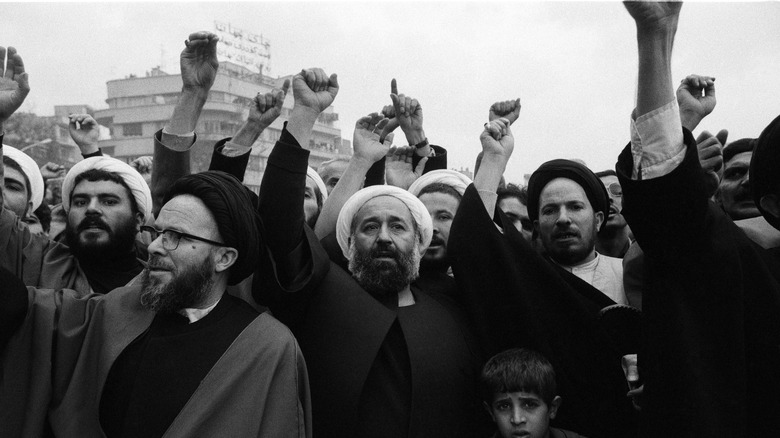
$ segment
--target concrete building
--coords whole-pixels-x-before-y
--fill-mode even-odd
[[[104,153],[128,162],[140,156],[153,155],[153,135],[164,126],[171,116],[182,87],[181,74],[168,74],[156,67],[144,77],[131,77],[107,82],[107,103],[109,108],[95,111],[94,116],[98,122],[110,130],[110,138],[99,142]],[[193,173],[208,169],[214,144],[223,138],[233,136],[247,118],[251,100],[259,93],[269,92],[272,88],[281,86],[285,78],[273,78],[253,72],[242,66],[229,62],[221,62],[216,79],[204,107],[196,129],[197,139],[191,154],[191,165]],[[351,156],[351,142],[342,139],[337,115],[331,107],[321,114],[315,125],[310,142],[310,165],[316,169],[320,163],[340,155]],[[283,125],[292,110],[293,97],[290,89],[279,118],[263,132],[253,148],[244,183],[255,191],[259,188],[268,155],[271,149],[280,136]]]

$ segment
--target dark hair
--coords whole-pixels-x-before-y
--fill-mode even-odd
[[[727,163],[736,155],[740,153],[748,152],[752,152],[755,148],[756,143],[756,139],[750,138],[743,138],[732,142],[727,145],[722,149],[723,163]]]
[[[50,231],[50,226],[52,217],[51,210],[48,205],[43,201],[40,206],[34,211],[34,214],[38,219],[41,224],[43,230],[47,233]]]
[[[18,172],[23,176],[27,192],[27,200],[28,202],[32,199],[32,194],[31,187],[29,179],[27,175],[18,163],[9,156],[3,156],[3,163],[4,165],[12,168]]]
[[[418,198],[425,194],[436,193],[441,193],[449,195],[455,198],[460,202],[462,200],[462,196],[456,189],[449,185],[440,182],[436,182],[428,185],[421,189],[417,196]]]
[[[555,372],[550,362],[541,354],[533,350],[522,348],[517,348],[498,353],[487,361],[482,370],[480,378],[483,394],[483,398],[489,405],[496,393],[518,392],[519,391],[537,394],[547,405],[551,404],[556,395],[556,381]]]
[[[605,171],[600,171],[595,173],[596,176],[600,178],[608,176],[613,176],[617,177],[617,175],[615,171],[613,170],[603,170]]]
[[[513,183],[509,183],[503,188],[499,188],[497,191],[497,203],[504,199],[509,198],[516,198],[522,204],[527,206],[528,202],[528,192],[526,187],[518,185]]]
[[[100,181],[111,181],[122,185],[125,189],[131,204],[131,210],[134,215],[140,212],[135,198],[133,195],[131,190],[122,177],[118,174],[100,169],[91,169],[77,175],[74,179],[73,188],[69,194],[72,203],[73,193],[77,185],[83,181],[95,182]]]
[[[263,243],[260,229],[262,225],[253,204],[251,193],[234,175],[221,171],[211,170],[181,177],[170,188],[164,199],[163,205],[179,195],[190,195],[198,198],[213,215],[218,232],[226,246],[236,249],[238,253],[237,261],[230,267],[228,274],[228,285],[235,285],[242,281],[252,273],[261,253]]]

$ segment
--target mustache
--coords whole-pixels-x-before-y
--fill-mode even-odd
[[[438,235],[436,235],[434,234],[431,239],[430,245],[428,246],[436,245],[440,245],[444,246],[445,245],[445,241]]]
[[[556,231],[552,234],[552,238],[558,238],[563,236],[572,235],[577,236],[575,237],[580,237],[580,233],[578,230],[572,229],[567,229],[563,230],[560,230]]]
[[[372,248],[369,252],[369,256],[374,259],[381,257],[390,257],[396,260],[399,260],[400,256],[399,252],[391,247],[380,246]]]
[[[173,270],[174,267],[166,264],[157,256],[150,256],[147,263],[147,269],[149,270],[154,269]]]
[[[77,230],[79,232],[91,227],[96,227],[110,232],[112,230],[107,223],[98,217],[87,217],[78,224]]]

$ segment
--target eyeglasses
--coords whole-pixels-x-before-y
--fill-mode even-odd
[[[612,196],[622,197],[622,188],[619,183],[612,183],[607,186],[608,193],[609,192]]]
[[[162,230],[158,230],[150,226],[141,226],[140,228],[141,232],[148,233],[150,241],[155,241],[161,234],[162,238],[162,245],[165,250],[172,251],[177,250],[180,240],[183,238],[200,241],[214,245],[225,247],[225,244],[214,241],[193,235],[168,229]]]

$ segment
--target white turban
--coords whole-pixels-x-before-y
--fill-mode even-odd
[[[97,156],[84,159],[73,166],[66,175],[62,184],[62,205],[67,214],[70,209],[70,198],[75,185],[74,183],[77,176],[89,170],[96,169],[116,174],[121,177],[130,190],[131,193],[135,200],[139,210],[144,216],[145,221],[150,220],[152,211],[152,196],[149,188],[142,176],[131,166],[117,159],[105,156]]]
[[[33,205],[31,209],[35,210],[41,205],[44,195],[44,181],[36,162],[27,154],[13,147],[7,145],[3,145],[4,156],[8,157],[18,164],[29,181],[30,189],[30,199]]]
[[[381,196],[392,196],[405,204],[411,213],[412,217],[416,223],[421,236],[421,244],[420,251],[424,252],[430,244],[433,232],[433,227],[430,215],[423,203],[416,197],[409,192],[398,187],[386,185],[377,185],[364,188],[352,195],[343,206],[339,214],[336,230],[338,243],[345,257],[349,259],[349,240],[351,233],[351,227],[354,217],[365,203],[374,198]]]
[[[421,191],[426,187],[435,183],[441,183],[450,186],[462,196],[468,186],[472,183],[471,179],[459,172],[452,170],[434,170],[423,175],[414,182],[407,190],[415,196],[419,196]]]
[[[322,198],[322,203],[324,203],[328,196],[327,189],[322,179],[317,172],[313,168],[309,166],[307,169],[307,177],[313,180],[321,194]]]

